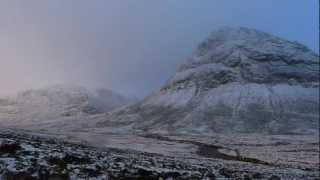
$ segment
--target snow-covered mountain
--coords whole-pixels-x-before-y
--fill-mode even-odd
[[[12,125],[22,127],[30,125],[39,125],[47,123],[59,126],[66,124],[71,120],[76,121],[82,119],[84,124],[88,116],[107,112],[119,107],[126,105],[134,101],[107,89],[99,89],[95,91],[91,91],[81,86],[69,85],[57,85],[46,88],[29,90],[18,93],[15,97],[4,98],[0,99],[0,123],[2,126],[7,125]]]
[[[319,56],[303,45],[296,42],[292,42],[257,30],[246,28],[230,28],[226,27],[213,32],[195,51],[189,60],[179,68],[175,75],[164,85],[162,89],[148,97],[143,101],[137,104],[111,112],[97,125],[107,127],[128,127],[128,129],[152,132],[193,133],[207,134],[212,133],[227,133],[231,132],[283,134],[288,133],[314,133],[318,131],[319,107]]]

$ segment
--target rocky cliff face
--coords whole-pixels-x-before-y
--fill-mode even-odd
[[[126,126],[132,129],[155,132],[194,133],[210,133],[217,132],[222,133],[237,132],[250,133],[257,132],[273,134],[300,133],[305,134],[317,132],[319,115],[319,56],[304,46],[296,42],[291,42],[257,30],[245,28],[224,28],[212,33],[196,50],[188,61],[180,67],[174,76],[165,84],[161,90],[153,94],[138,104],[111,113],[98,125],[111,126]]]

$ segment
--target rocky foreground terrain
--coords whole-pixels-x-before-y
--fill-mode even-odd
[[[110,134],[98,134],[94,135],[83,134],[87,139],[82,138],[81,134],[62,136],[55,134],[41,134],[32,132],[5,130],[0,131],[0,167],[1,179],[221,179],[225,178],[238,179],[319,179],[319,145],[314,138],[310,141],[310,137],[290,138],[284,136],[272,137],[260,137],[254,138],[246,136],[234,138],[218,136],[214,138],[176,136],[144,135],[129,136]],[[92,141],[88,142],[90,137],[94,138],[97,142]]]

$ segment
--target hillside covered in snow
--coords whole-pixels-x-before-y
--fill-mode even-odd
[[[199,134],[224,133],[255,133],[278,134],[313,134],[318,132],[319,121],[319,56],[303,45],[296,42],[292,42],[258,30],[246,28],[232,28],[226,27],[211,33],[209,37],[199,45],[187,62],[182,65],[162,89],[148,97],[142,102],[129,107],[114,111],[107,116],[99,123],[99,127],[130,127],[131,130],[149,132]]]
[[[91,116],[105,113],[133,102],[134,100],[118,94],[108,89],[99,89],[92,91],[80,86],[68,85],[56,85],[45,88],[29,90],[18,93],[15,97],[8,97],[0,99],[0,126],[11,126],[23,128],[29,127],[29,126],[37,128],[49,128],[69,126],[88,126],[94,122],[90,122]]]

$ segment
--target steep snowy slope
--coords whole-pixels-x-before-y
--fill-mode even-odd
[[[26,91],[19,93],[16,97],[0,99],[0,126],[9,125],[22,126],[33,125],[39,125],[47,123],[53,125],[57,122],[56,126],[66,125],[70,120],[74,123],[77,119],[85,121],[88,116],[107,112],[131,102],[129,98],[124,97],[106,89],[100,89],[95,92],[91,92],[85,88],[79,86],[65,85],[57,85],[46,88]]]
[[[133,130],[141,130],[151,132],[197,133],[212,133],[217,132],[221,133],[236,132],[252,133],[257,132],[273,134],[284,133],[316,133],[318,129],[319,109],[319,56],[304,46],[296,42],[291,42],[263,32],[247,28],[223,28],[212,33],[207,40],[201,43],[190,59],[180,67],[174,76],[164,85],[162,89],[148,97],[138,104],[109,113],[98,125],[108,127],[128,127]]]

